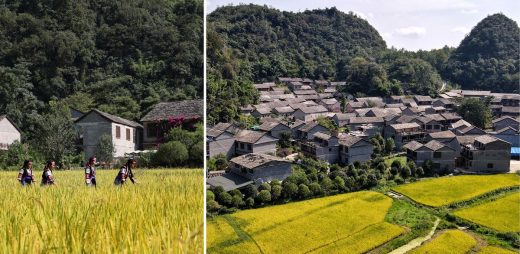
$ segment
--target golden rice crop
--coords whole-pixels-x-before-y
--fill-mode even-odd
[[[385,216],[392,203],[392,199],[375,192],[364,191],[327,197],[257,209],[241,211],[230,215],[221,216],[208,221],[208,253],[236,253],[247,248],[249,253],[278,253],[333,252],[362,253],[380,245],[404,232],[404,228],[384,222]],[[220,225],[225,222],[234,230],[236,234],[231,234],[229,227]],[[348,249],[339,247],[349,245]],[[222,238],[222,234],[230,236]],[[371,234],[376,230],[378,234]]]
[[[517,254],[517,252],[497,247],[491,246],[484,246],[486,247],[482,247],[478,252],[478,254]]]
[[[519,221],[520,215],[520,192],[516,192],[511,194],[510,194],[491,202],[484,203],[476,206],[462,209],[454,212],[455,215],[478,224],[503,232],[520,232],[520,225]]]
[[[203,200],[202,169],[170,169],[166,170],[134,170],[140,184],[117,187],[113,185],[117,170],[97,170],[98,188],[91,188],[84,186],[84,175],[82,170],[68,171],[55,171],[57,186],[39,187],[39,178],[42,172],[35,172],[36,182],[32,187],[21,187],[16,180],[17,172],[0,172],[0,192],[3,196],[0,200],[0,253],[186,253],[201,253],[203,248]]]
[[[465,201],[484,194],[491,191],[503,188],[520,185],[520,176],[513,174],[499,174],[495,175],[476,175],[450,176],[424,180],[409,184],[398,186],[392,189],[420,203],[431,206],[436,207],[447,205],[456,202]]]
[[[454,254],[464,254],[469,252],[477,243],[474,237],[462,231],[458,230],[448,230],[443,232],[431,241],[426,243],[408,253],[415,254],[438,254],[443,254],[447,253]]]

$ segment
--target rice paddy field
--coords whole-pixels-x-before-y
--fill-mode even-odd
[[[483,247],[476,253],[481,254],[517,254],[517,252],[493,246],[486,246],[484,247]]]
[[[139,185],[128,184],[122,187],[117,187],[113,185],[117,170],[97,170],[97,188],[84,186],[84,175],[82,170],[64,171],[54,171],[57,185],[48,187],[40,187],[39,183],[41,172],[35,172],[36,183],[29,187],[21,187],[17,180],[17,172],[0,172],[0,194],[0,253],[203,253],[203,169],[177,169],[143,170],[136,169],[134,173]]]
[[[520,192],[515,192],[493,201],[462,209],[454,212],[454,215],[470,221],[496,230],[500,232],[520,232]]]
[[[437,236],[432,240],[407,253],[414,254],[443,254],[447,253],[454,254],[461,254],[468,253],[473,247],[477,245],[476,239],[470,235],[462,231],[458,230],[446,230]]]
[[[207,220],[207,253],[363,253],[373,249],[404,233],[405,229],[399,226],[385,222],[385,216],[392,203],[392,199],[383,194],[367,191],[339,195],[269,207],[242,211],[230,215],[218,216]]]
[[[516,174],[499,174],[495,175],[474,175],[452,176],[443,177],[424,180],[408,184],[398,186],[392,189],[419,203],[434,207],[438,207],[448,205],[457,202],[466,201],[492,191],[513,186],[520,186],[520,176]]]

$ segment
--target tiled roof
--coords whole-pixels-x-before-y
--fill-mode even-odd
[[[75,122],[79,122],[83,119],[88,115],[92,113],[96,113],[100,115],[106,119],[112,122],[117,123],[128,126],[137,128],[141,128],[144,127],[140,124],[136,122],[132,121],[113,115],[100,111],[96,109],[93,109],[88,113],[77,119]]]
[[[254,153],[250,153],[248,154],[242,155],[231,159],[231,162],[235,163],[241,166],[249,169],[253,169],[255,168],[274,161],[278,162],[289,163],[291,163],[289,161],[281,158],[265,154]]]
[[[155,105],[153,109],[144,116],[141,120],[141,122],[145,122],[161,120],[167,120],[172,117],[197,117],[202,118],[204,117],[203,112],[204,104],[202,98],[197,100],[187,100],[171,102],[162,102]]]

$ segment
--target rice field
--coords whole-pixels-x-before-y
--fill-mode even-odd
[[[481,254],[517,254],[517,252],[497,247],[491,246],[487,246],[483,247],[476,253]]]
[[[233,214],[215,217],[207,220],[207,247],[208,253],[348,253],[365,253],[404,233],[404,228],[384,221],[386,213],[392,204],[392,199],[376,192],[364,191],[316,199],[257,209],[241,211]]]
[[[476,239],[470,235],[462,231],[458,230],[446,230],[430,241],[425,243],[417,248],[407,253],[414,254],[443,254],[447,253],[454,254],[461,254],[468,253],[473,247],[477,245]]]
[[[398,186],[392,189],[402,194],[417,202],[430,206],[437,207],[451,204],[457,202],[469,200],[484,194],[498,189],[515,186],[520,186],[520,176],[513,174],[499,174],[497,175],[474,175],[452,176],[443,177],[424,180],[408,184]]]
[[[501,232],[520,232],[520,192],[516,192],[498,199],[472,207],[462,209],[454,212],[454,215],[475,223],[494,229]]]
[[[117,170],[98,170],[97,175],[98,188],[89,188],[84,185],[84,175],[82,170],[54,172],[57,185],[48,187],[40,187],[39,183],[41,172],[35,172],[36,183],[29,187],[21,187],[17,180],[17,172],[0,172],[0,192],[3,196],[0,200],[0,253],[203,253],[203,171],[199,169],[182,169],[142,170],[136,169],[134,173],[140,184],[117,187],[113,185]]]

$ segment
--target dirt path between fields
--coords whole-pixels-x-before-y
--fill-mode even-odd
[[[403,254],[419,246],[424,242],[428,240],[433,236],[438,225],[441,219],[437,218],[430,232],[425,236],[416,238],[412,240],[406,244],[396,249],[389,253],[390,254]]]

